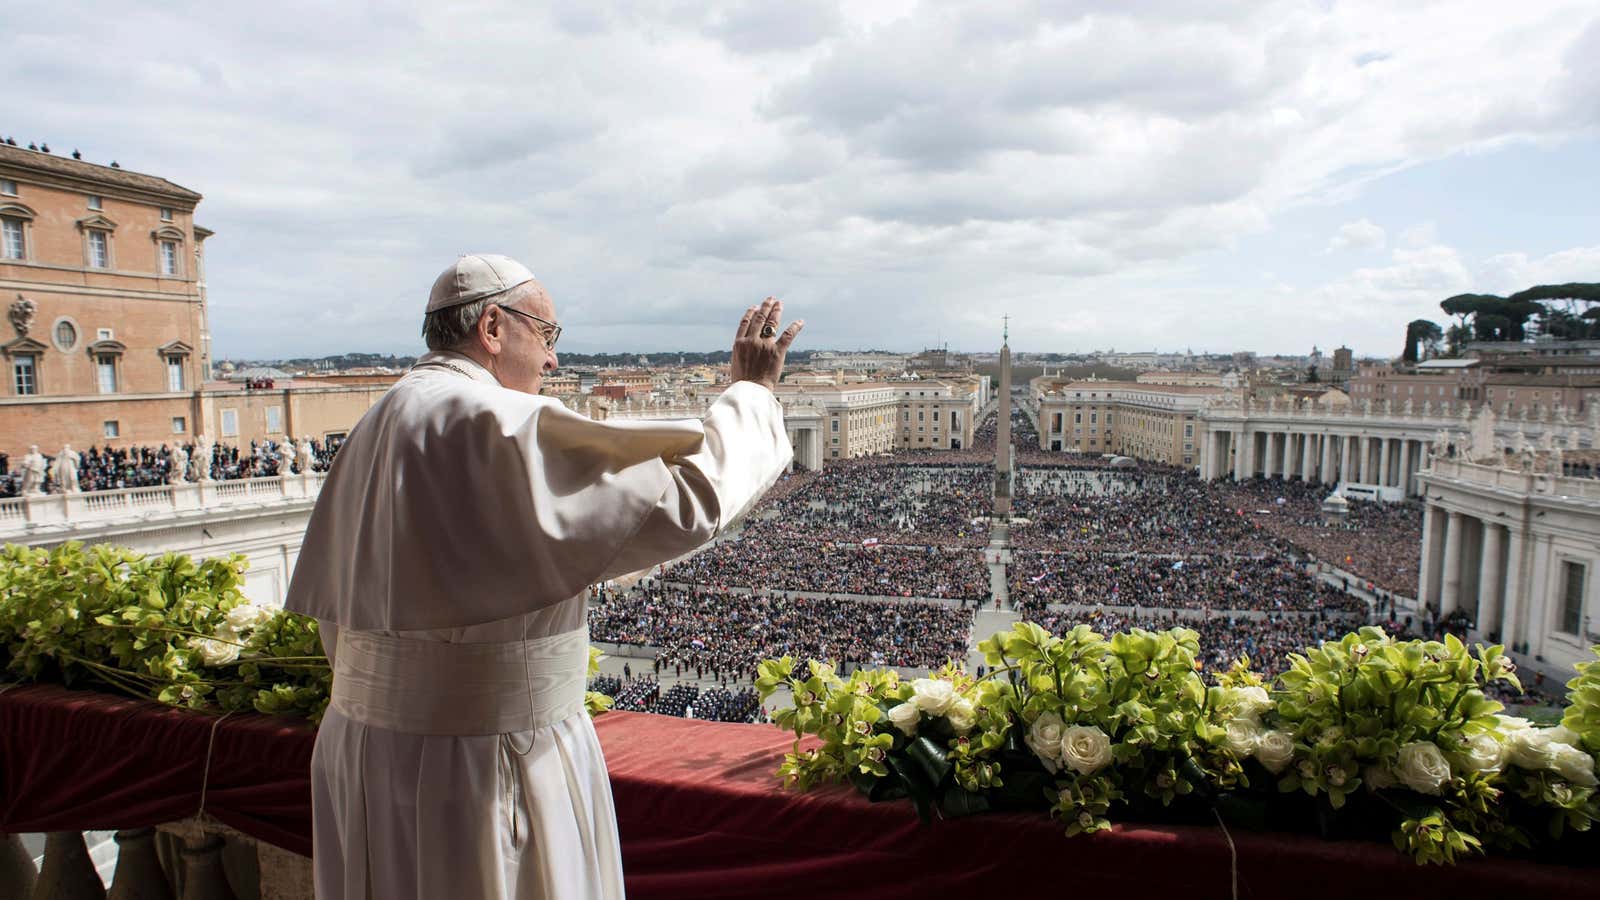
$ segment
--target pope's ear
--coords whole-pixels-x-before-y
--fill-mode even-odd
[[[501,349],[502,333],[506,323],[505,316],[497,305],[490,304],[478,319],[476,330],[477,341],[483,349],[492,354],[498,354]]]

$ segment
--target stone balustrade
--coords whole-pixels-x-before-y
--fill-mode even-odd
[[[322,473],[216,481],[193,482],[92,492],[24,495],[0,500],[0,540],[46,539],[54,531],[69,531],[80,526],[131,519],[173,519],[187,514],[236,507],[259,506],[276,502],[314,500],[326,476]]]
[[[18,834],[0,834],[0,897],[9,900],[203,900],[313,900],[312,860],[248,837],[204,815],[151,828],[125,829],[114,834],[119,849],[111,885],[103,885],[80,831],[53,832],[46,835],[42,868],[37,868]]]

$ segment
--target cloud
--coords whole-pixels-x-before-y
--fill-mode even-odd
[[[3,123],[23,142],[39,138],[195,188],[206,195],[197,220],[218,232],[206,249],[215,348],[221,357],[418,348],[417,313],[431,278],[459,252],[484,249],[522,257],[551,287],[574,349],[716,348],[748,301],[779,291],[808,319],[807,346],[990,346],[1007,310],[1021,349],[1208,343],[1213,349],[1329,344],[1331,331],[1387,347],[1393,318],[1413,317],[1459,283],[1499,283],[1568,270],[1544,257],[1517,258],[1517,246],[1578,247],[1594,229],[1579,216],[1540,243],[1488,239],[1494,252],[1467,260],[1425,229],[1392,236],[1359,214],[1382,208],[1384,221],[1456,221],[1470,191],[1397,211],[1365,203],[1277,241],[1294,211],[1349,201],[1396,173],[1462,154],[1591,138],[1600,115],[1596,13],[1582,0],[1508,6],[1488,0],[1452,5],[1256,0],[1115,4],[1085,0],[830,2],[578,2],[252,7],[187,4],[129,18],[105,0],[60,5],[23,0],[8,21],[7,88],[31,101]],[[1385,264],[1333,273],[1319,248],[1390,252]],[[1239,279],[1264,267],[1246,254],[1271,245],[1273,282]]]
[[[1340,251],[1350,249],[1360,250],[1381,249],[1385,245],[1386,235],[1384,228],[1364,218],[1340,227],[1329,243],[1328,252]]]

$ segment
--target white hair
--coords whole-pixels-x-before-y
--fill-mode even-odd
[[[493,305],[512,306],[524,298],[541,293],[542,289],[536,281],[526,281],[506,291],[464,303],[440,309],[425,315],[422,332],[428,350],[454,350],[471,341],[480,318]]]

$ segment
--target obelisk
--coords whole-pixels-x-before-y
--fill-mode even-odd
[[[1011,439],[1011,359],[1008,341],[1008,315],[1003,320],[1003,342],[1000,355],[999,398],[996,442],[994,516],[1001,520],[1008,519],[1012,511],[1013,451]]]

